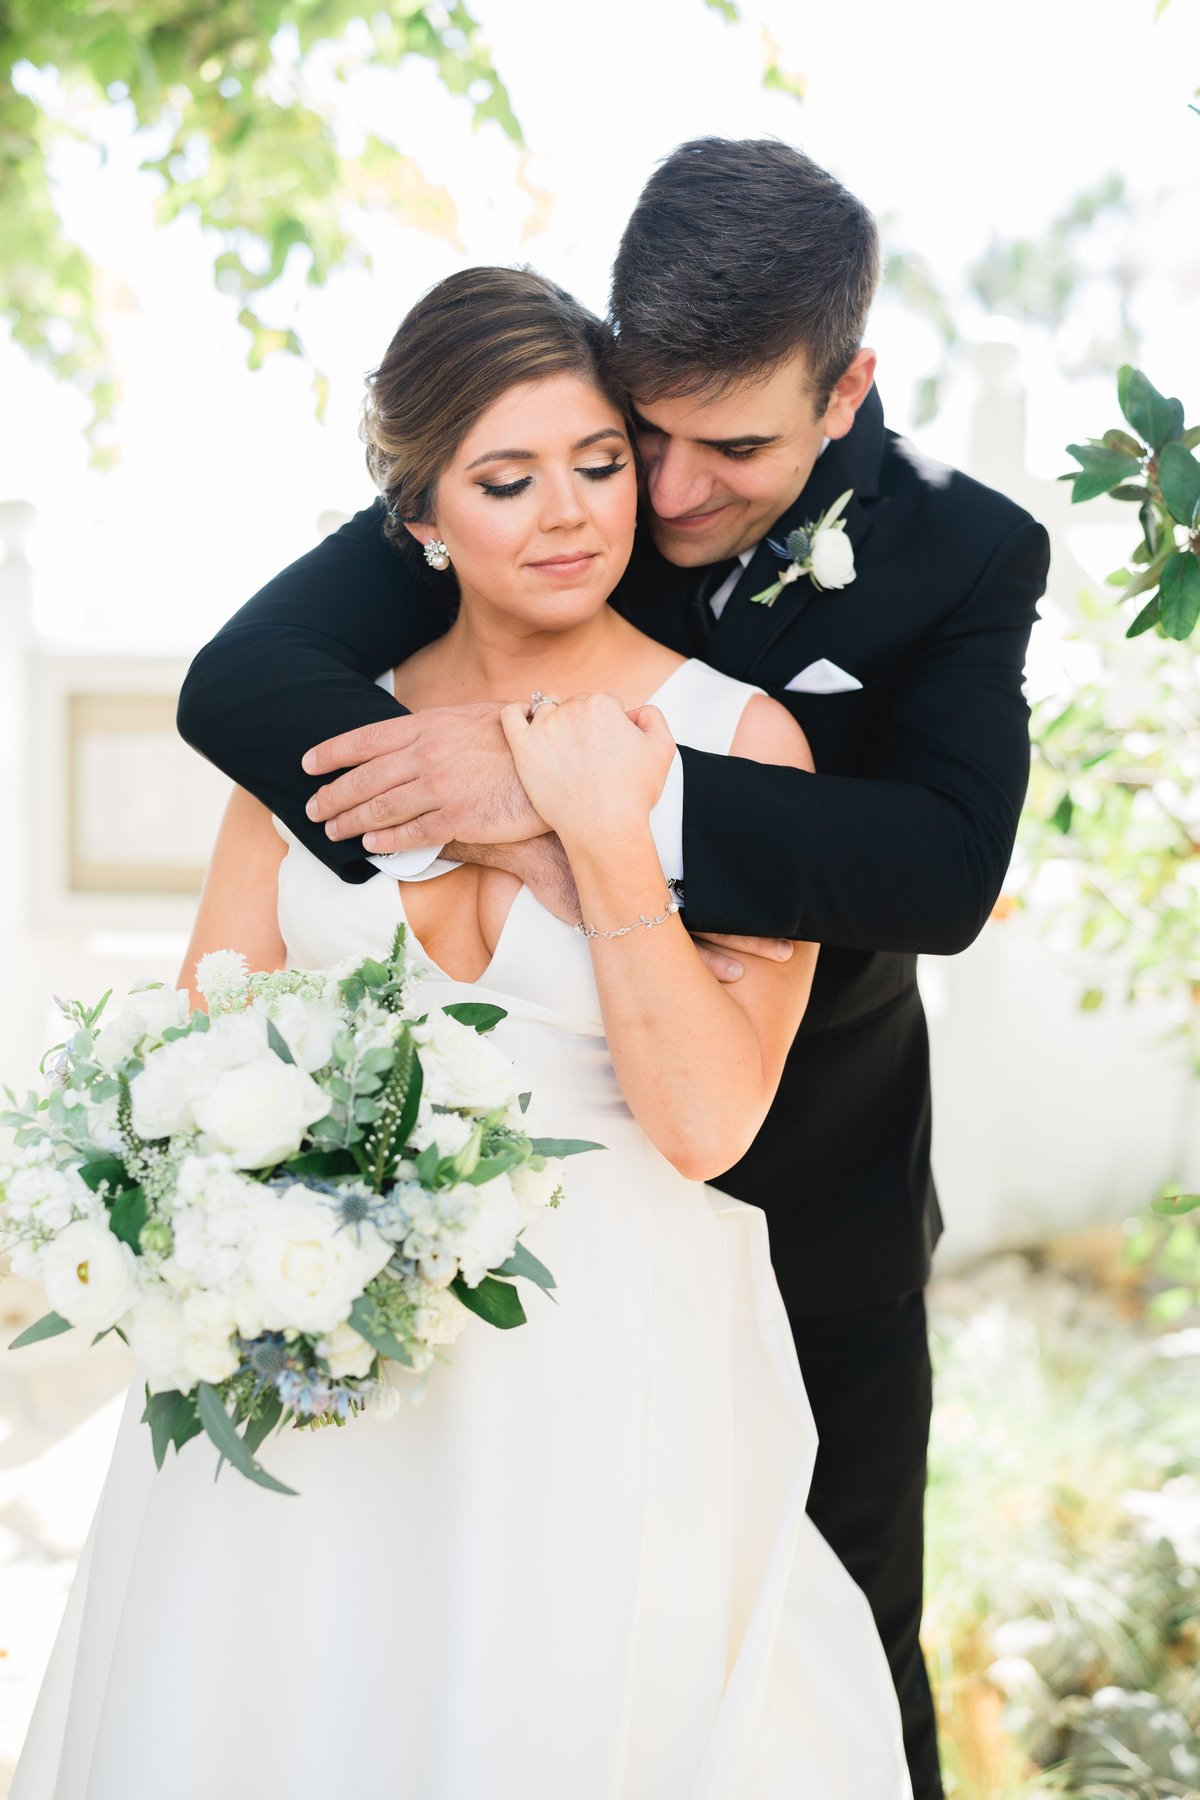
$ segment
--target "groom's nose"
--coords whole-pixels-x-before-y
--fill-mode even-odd
[[[713,486],[711,475],[705,468],[703,456],[690,447],[661,437],[656,439],[650,456],[646,459],[645,476],[647,493],[654,513],[665,520],[701,511],[711,497]]]

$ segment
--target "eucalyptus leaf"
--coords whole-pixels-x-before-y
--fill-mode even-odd
[[[208,1383],[201,1381],[196,1390],[196,1402],[200,1423],[222,1456],[247,1479],[272,1491],[295,1496],[296,1491],[274,1477],[260,1465],[246,1448],[215,1388]]]
[[[176,1411],[183,1396],[177,1389],[151,1394],[147,1387],[147,1404],[141,1419],[150,1427],[152,1447],[156,1467],[161,1470],[164,1464],[166,1453],[172,1442]]]
[[[550,1158],[562,1158],[597,1150],[603,1150],[606,1146],[591,1141],[562,1138],[543,1137],[530,1140],[534,1153]]]
[[[506,1009],[493,1005],[482,1003],[454,1003],[442,1007],[445,1013],[464,1025],[471,1026],[481,1035],[488,1033],[507,1015]]]
[[[512,1278],[525,1277],[547,1292],[557,1286],[551,1271],[519,1240],[511,1256],[491,1273]]]
[[[273,1021],[268,1018],[267,1023],[267,1038],[270,1049],[286,1064],[295,1066],[295,1058],[282,1035]]]
[[[366,1295],[360,1295],[351,1307],[349,1322],[364,1340],[383,1356],[407,1366],[412,1366],[411,1355],[386,1324],[374,1302]]]
[[[451,1289],[466,1307],[492,1325],[500,1329],[509,1329],[526,1323],[526,1317],[518,1292],[509,1282],[485,1276],[476,1287],[469,1287],[460,1274],[451,1284]]]
[[[28,1327],[10,1342],[9,1349],[14,1350],[54,1337],[72,1329],[71,1322],[57,1313],[52,1311]]]
[[[127,1189],[118,1196],[111,1207],[109,1217],[109,1227],[113,1234],[137,1253],[141,1255],[140,1234],[148,1219],[148,1204],[141,1186],[135,1186]]]
[[[283,1410],[282,1404],[276,1393],[268,1392],[261,1395],[256,1415],[247,1422],[242,1437],[246,1450],[253,1455],[281,1418]]]

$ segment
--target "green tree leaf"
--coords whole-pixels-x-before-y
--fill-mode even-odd
[[[1156,593],[1139,612],[1125,633],[1126,639],[1131,639],[1143,634],[1160,622],[1160,596]]]
[[[1164,502],[1175,520],[1186,527],[1191,528],[1200,504],[1200,466],[1195,457],[1177,443],[1168,443],[1158,456],[1158,480]]]
[[[184,1396],[176,1389],[152,1394],[146,1389],[147,1400],[141,1421],[149,1424],[153,1453],[156,1466],[160,1471],[164,1464],[166,1453],[172,1442],[177,1408]]]
[[[487,1276],[475,1287],[469,1287],[460,1274],[451,1284],[451,1289],[467,1308],[497,1328],[508,1329],[527,1323],[526,1316],[517,1290],[508,1282]]]
[[[1077,504],[1109,492],[1117,486],[1135,480],[1141,471],[1139,462],[1123,452],[1093,445],[1073,445],[1067,445],[1067,452],[1083,465],[1081,472],[1071,476],[1074,483],[1072,501]]]
[[[1184,414],[1181,401],[1164,397],[1150,382],[1143,372],[1125,364],[1118,372],[1118,398],[1122,413],[1142,440],[1156,452],[1170,440],[1182,435]]]
[[[1161,622],[1168,637],[1181,641],[1189,637],[1200,615],[1200,563],[1193,552],[1185,549],[1175,552],[1164,565],[1160,582],[1160,600]]]

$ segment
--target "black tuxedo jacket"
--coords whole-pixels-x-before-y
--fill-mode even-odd
[[[704,657],[717,668],[760,685],[791,709],[812,743],[817,775],[685,750],[684,871],[688,927],[816,940],[822,945],[812,996],[772,1110],[750,1153],[716,1185],[767,1210],[779,1284],[792,1314],[821,1313],[886,1301],[923,1286],[941,1223],[929,1162],[931,1111],[927,1033],[915,979],[916,953],[954,954],[972,942],[990,913],[1008,865],[1028,774],[1028,712],[1021,692],[1024,655],[1048,568],[1047,534],[1025,511],[958,472],[930,462],[886,428],[874,389],[846,437],[827,446],[801,496],[768,536],[780,540],[852,487],[844,517],[857,568],[851,585],[820,593],[805,579],[787,586],[771,608],[749,601],[782,567],[764,540],[711,633]],[[433,575],[386,543],[376,502],[251,598],[193,662],[181,693],[178,728],[189,742],[267,804],[322,860],[352,882],[374,875],[357,842],[331,843],[303,812],[314,783],[302,773],[301,754],[316,741],[399,710],[372,678],[445,630],[449,616]],[[643,630],[693,655],[685,607],[688,578],[640,534],[628,572],[612,600]],[[830,695],[787,691],[788,680],[820,658],[859,679],[862,688]]]

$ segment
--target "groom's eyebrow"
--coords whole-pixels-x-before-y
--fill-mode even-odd
[[[764,447],[780,441],[780,434],[763,435],[759,434],[742,434],[725,438],[692,438],[687,441],[706,447],[718,449],[730,449]],[[662,428],[635,411],[633,416],[636,429],[663,436]]]
[[[467,472],[485,463],[501,460],[535,460],[537,453],[526,449],[509,448],[494,450],[476,459],[467,466]],[[606,427],[590,434],[572,444],[569,449],[574,453],[601,441],[610,439],[627,442],[626,435],[619,427]]]

